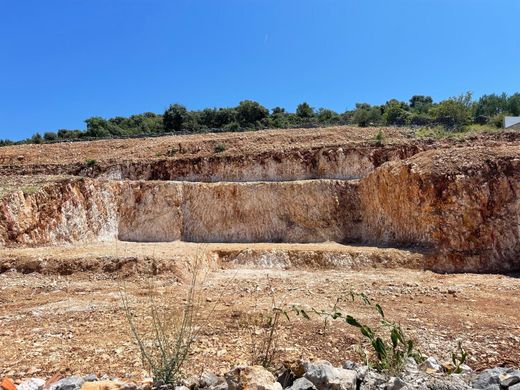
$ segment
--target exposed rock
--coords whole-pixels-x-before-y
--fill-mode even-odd
[[[286,388],[286,389],[291,390],[316,390],[316,388],[313,383],[306,378],[302,377],[295,380],[291,386]]]
[[[520,230],[518,226],[520,203],[520,148],[516,146],[476,147],[456,148],[447,153],[443,150],[434,150],[420,153],[407,160],[385,164],[368,175],[360,184],[360,194],[364,235],[370,242],[391,245],[421,246],[433,250],[430,268],[444,272],[502,272],[520,268]]]
[[[38,390],[42,389],[45,384],[45,380],[38,378],[33,378],[26,380],[21,383],[17,386],[17,390]]]
[[[225,380],[212,372],[205,371],[200,377],[199,382],[199,386],[203,388],[211,388],[216,386],[224,382]]]
[[[399,390],[406,386],[406,383],[401,379],[397,377],[391,377],[386,386],[386,390]]]
[[[225,374],[225,377],[229,390],[282,390],[281,384],[277,382],[275,378],[271,373],[261,366],[240,366]]]
[[[73,376],[66,378],[62,379],[57,382],[54,383],[49,386],[49,390],[80,390],[85,382],[84,378],[77,376]]]
[[[331,363],[323,360],[324,361],[308,362],[303,362],[303,366],[305,370],[305,378],[306,378],[315,385],[318,390],[343,390],[356,389],[357,375],[356,371],[333,367]]]
[[[490,388],[494,386],[500,389],[500,376],[508,373],[514,370],[508,368],[496,367],[498,368],[493,368],[485,370],[480,373],[473,379],[472,383],[472,387],[476,389],[486,389]]]
[[[443,372],[443,368],[436,359],[432,357],[428,357],[421,365],[420,367],[425,371],[428,373],[438,373]]]

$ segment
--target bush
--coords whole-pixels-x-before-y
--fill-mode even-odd
[[[269,113],[268,109],[258,103],[254,101],[249,100],[245,100],[240,102],[236,109],[237,117],[238,121],[241,126],[248,128],[257,126],[257,123],[269,117]]]
[[[56,133],[54,132],[45,132],[44,135],[44,140],[47,141],[54,141],[58,139],[58,137]]]
[[[181,372],[191,350],[192,344],[202,328],[202,323],[196,323],[196,319],[200,316],[201,306],[197,294],[201,287],[201,258],[197,256],[192,272],[190,281],[183,304],[179,308],[174,305],[175,301],[181,301],[173,291],[169,294],[158,294],[151,281],[145,292],[147,300],[145,308],[149,315],[141,324],[137,322],[138,317],[132,309],[129,296],[122,289],[121,298],[123,307],[133,338],[139,349],[144,366],[151,372],[154,381],[160,381],[166,384],[175,385],[179,384]],[[165,301],[158,301],[158,296],[163,297]],[[178,298],[172,302],[172,297]],[[207,317],[212,314],[213,308]]]
[[[177,104],[171,104],[164,113],[163,118],[163,124],[166,131],[177,131],[175,132],[181,131],[184,123],[188,118],[188,113],[187,109],[183,105]]]
[[[217,144],[216,144],[214,148],[214,152],[216,153],[220,153],[225,151],[226,149],[226,148],[225,144],[221,143]]]

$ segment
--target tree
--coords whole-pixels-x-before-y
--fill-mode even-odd
[[[41,144],[43,141],[43,139],[40,133],[38,132],[31,137],[30,142],[36,144]]]
[[[504,93],[500,95],[493,94],[489,95],[484,95],[480,98],[476,104],[475,117],[476,118],[480,116],[487,117],[492,117],[507,111],[508,109],[508,100],[507,95]]]
[[[188,118],[188,112],[185,106],[178,104],[171,104],[168,108],[164,113],[163,117],[163,121],[164,127],[166,131],[175,131],[177,132],[182,130],[183,124]]]
[[[373,107],[366,103],[357,103],[352,119],[353,123],[354,123],[361,127],[366,127],[370,125],[376,125],[380,123],[382,117],[380,108],[376,106]]]
[[[470,108],[468,104],[467,99],[463,97],[453,98],[442,101],[435,107],[432,110],[436,123],[443,125],[446,129],[453,130],[460,130],[470,122],[471,114]]]
[[[508,113],[514,116],[520,116],[520,93],[515,93],[508,98]]]
[[[405,125],[409,123],[410,115],[407,110],[408,106],[406,103],[402,102],[392,99],[386,103],[383,109],[384,111],[384,118],[387,125],[401,126]]]
[[[305,119],[309,119],[315,116],[314,110],[307,102],[303,102],[297,106],[296,113],[296,115],[300,118]]]
[[[260,122],[268,118],[269,114],[269,110],[255,101],[245,100],[240,102],[236,108],[237,118],[241,126],[248,127],[254,127]]]
[[[86,135],[90,137],[106,137],[110,135],[110,133],[108,130],[108,125],[106,120],[100,117],[92,117],[85,120],[87,127]]]
[[[420,95],[414,95],[410,100],[410,107],[414,112],[419,113],[425,114],[426,113],[430,110],[433,104],[433,100],[432,97],[428,96]]]
[[[43,137],[45,141],[54,141],[58,139],[58,137],[56,133],[54,132],[45,132]]]
[[[317,113],[318,122],[321,124],[333,124],[337,123],[341,121],[341,118],[339,114],[332,110],[324,108],[320,108]]]

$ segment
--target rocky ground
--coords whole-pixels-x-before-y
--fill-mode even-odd
[[[348,302],[349,291],[364,292],[372,300],[381,304],[388,318],[400,322],[407,333],[416,340],[424,354],[448,360],[459,339],[469,354],[467,363],[476,370],[497,366],[520,366],[518,308],[520,304],[520,279],[514,276],[465,274],[445,275],[404,269],[324,270],[288,270],[238,268],[216,270],[208,273],[200,292],[202,299],[199,319],[205,324],[193,349],[186,374],[196,374],[208,369],[221,374],[239,363],[252,363],[255,339],[262,330],[255,321],[269,315],[273,298],[279,306],[295,304],[306,308],[331,309],[337,298],[343,298],[342,309],[373,325],[377,323],[377,315],[364,304]],[[0,275],[0,348],[3,352],[0,374],[21,379],[36,375],[50,376],[56,373],[111,375],[138,379],[144,376],[138,351],[132,340],[124,311],[121,306],[121,288],[131,297],[138,318],[147,318],[147,288],[151,280],[170,304],[181,304],[187,284],[178,281],[184,277],[173,273],[152,276],[141,274],[78,272],[68,276],[50,274],[6,272]],[[357,331],[340,320],[328,324],[326,330],[322,319],[293,318],[290,322],[281,322],[278,334],[279,361],[302,357],[327,359],[334,364],[340,364],[347,359],[359,360],[358,346],[361,339]]]

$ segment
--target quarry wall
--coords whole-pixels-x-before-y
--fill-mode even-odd
[[[32,194],[17,190],[0,199],[0,246],[32,246],[116,240],[151,242],[182,240],[196,242],[272,242],[305,243],[330,241],[393,247],[414,247],[429,253],[429,268],[445,272],[459,271],[502,272],[520,269],[520,146],[489,148],[460,148],[448,154],[438,150],[425,151],[403,160],[386,161],[359,180],[315,179],[309,180],[233,182],[199,182],[156,180],[125,180],[77,178],[47,185]],[[342,161],[344,172],[354,172],[366,162],[360,153],[355,159]],[[175,172],[169,167],[155,171],[149,171],[144,164],[141,171],[132,170],[136,176],[149,177],[142,172],[163,172],[165,178]],[[264,172],[277,173],[271,165]]]

